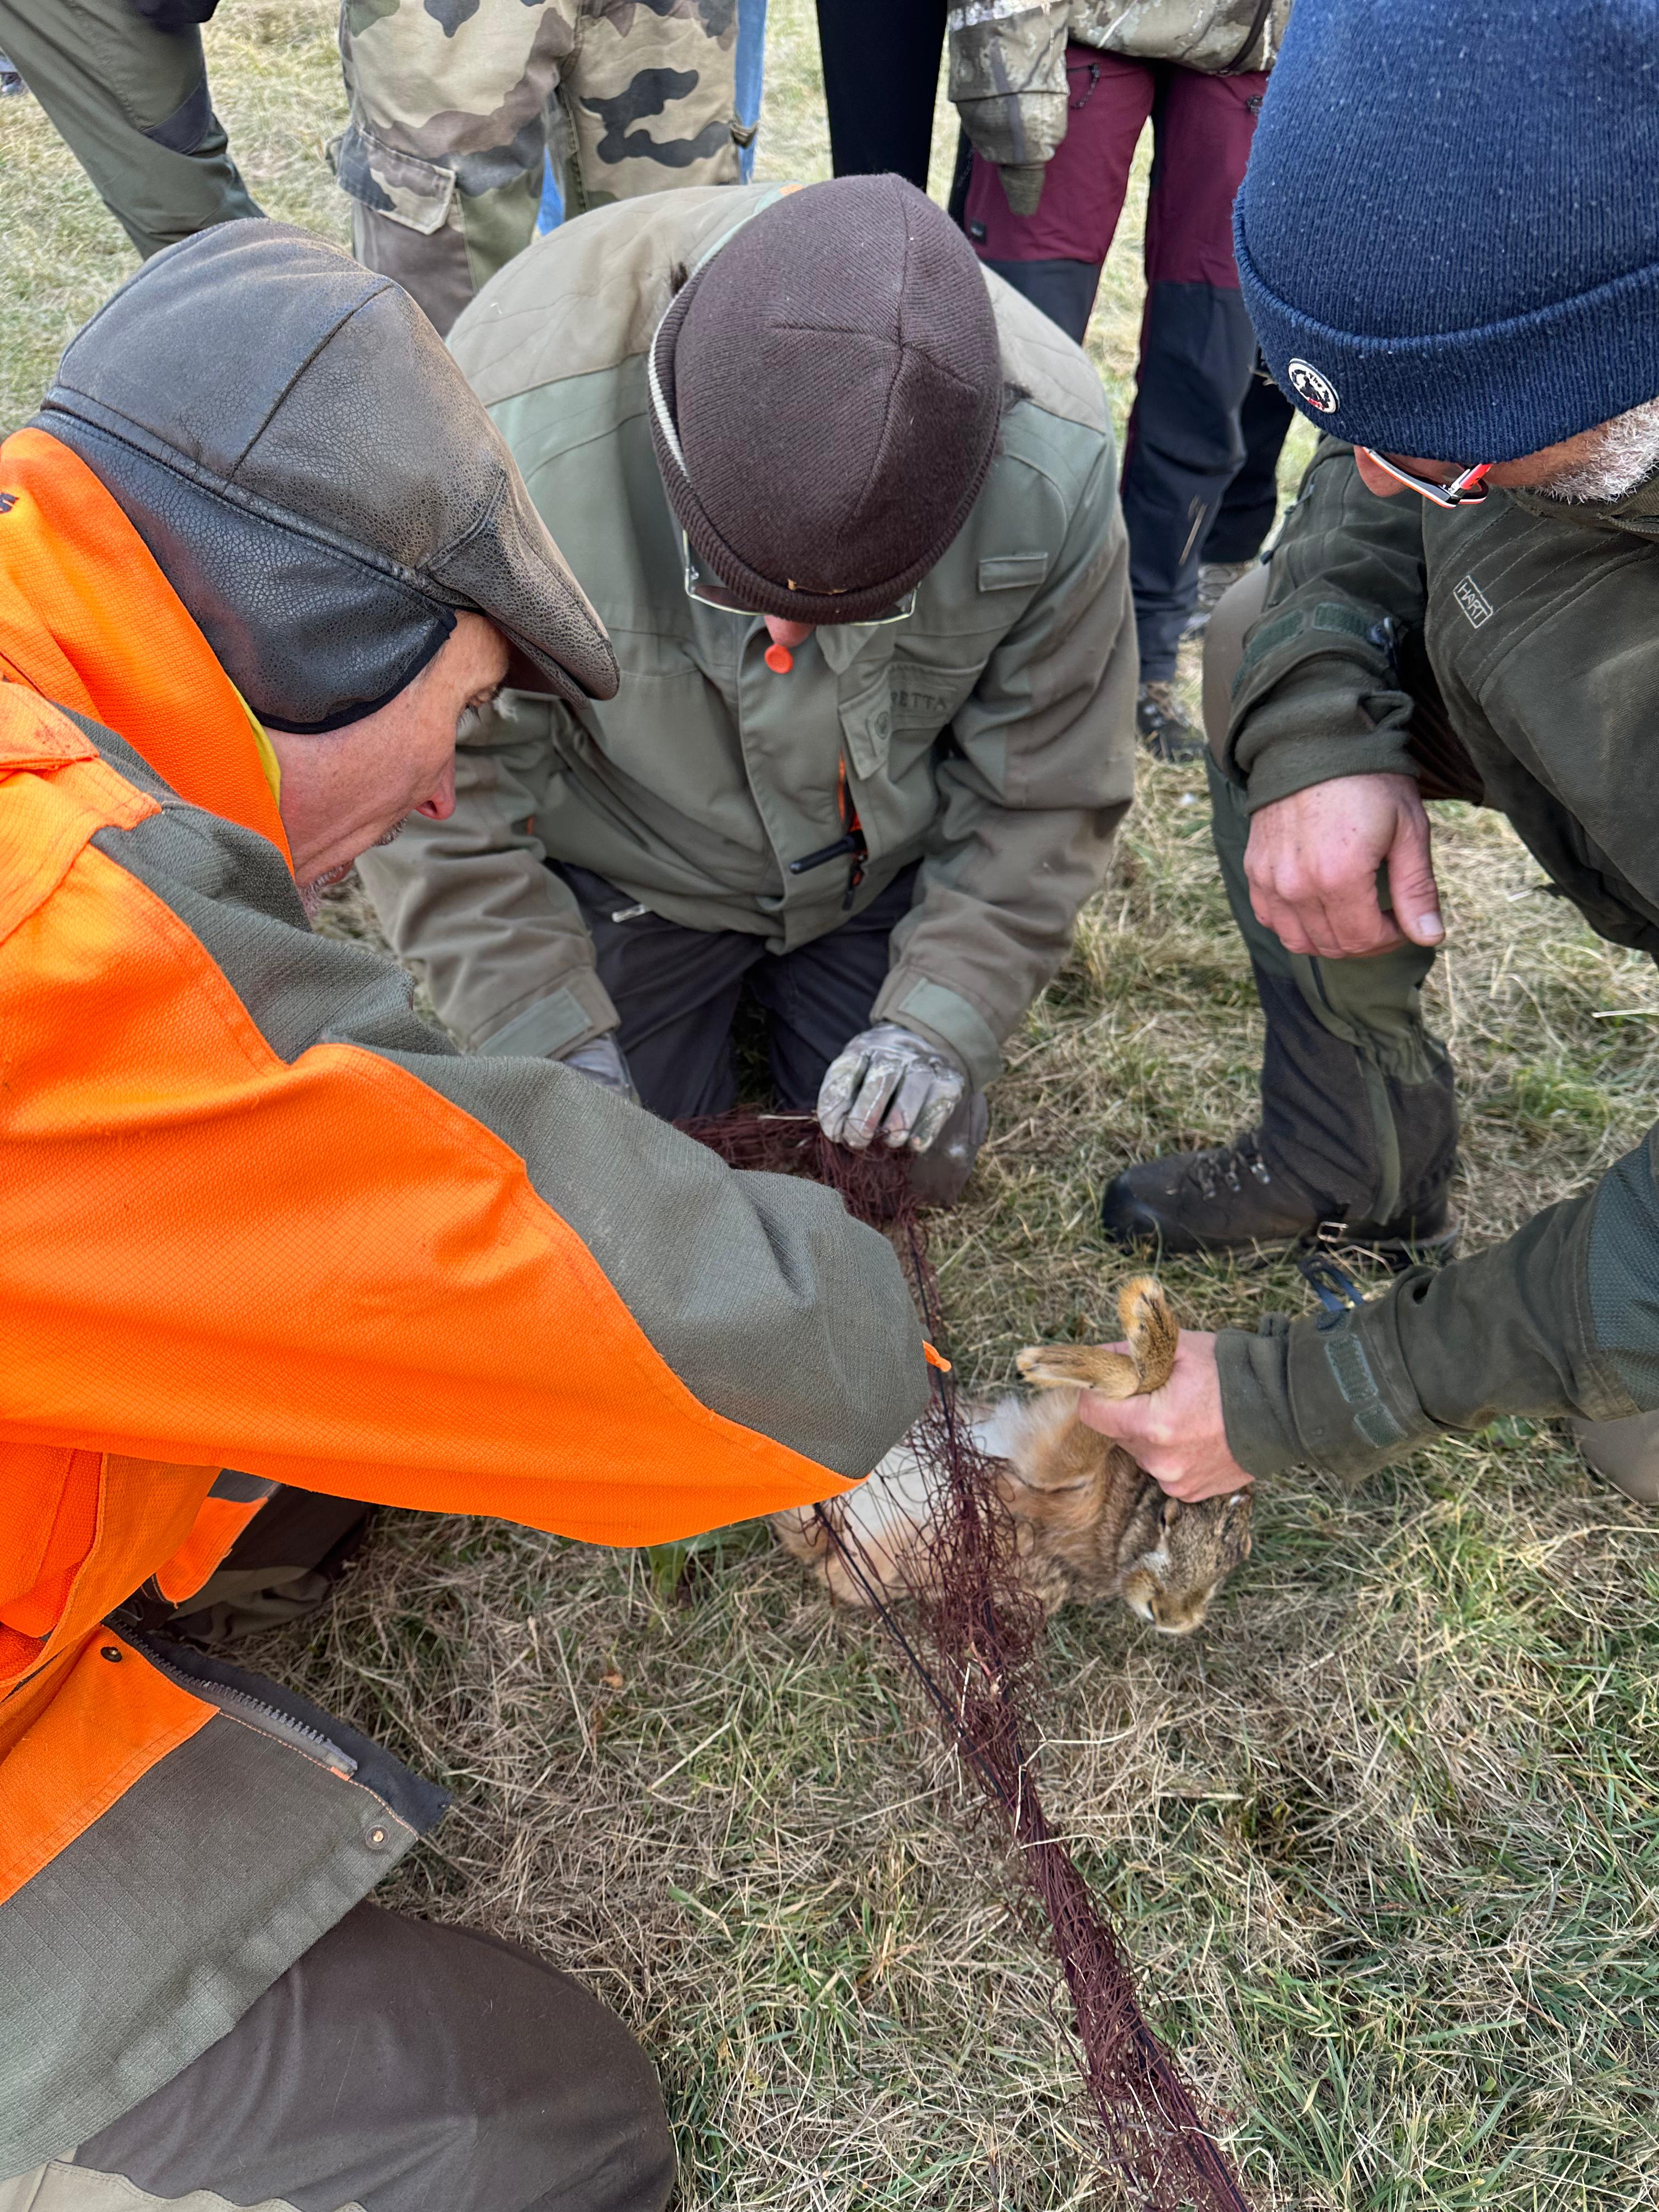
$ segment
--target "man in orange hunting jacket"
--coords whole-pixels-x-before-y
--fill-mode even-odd
[[[672,2180],[666,2126],[650,2068],[617,2021],[540,1960],[483,1936],[403,1919],[361,1902],[441,1809],[441,1794],[304,1700],[143,1627],[134,1597],[187,1600],[278,1486],[405,1506],[491,1513],[593,1541],[650,1543],[832,1493],[866,1473],[925,1401],[921,1340],[891,1250],[814,1186],[738,1174],[567,1064],[463,1055],[411,1013],[406,978],[376,956],[308,929],[319,890],[412,811],[448,811],[457,725],[505,680],[575,700],[615,688],[608,642],[529,502],[507,452],[423,318],[396,286],[292,228],[255,221],[211,229],[152,259],[76,338],[36,421],[0,447],[0,2212],[89,2212],[161,2202],[410,2212],[660,2207]]]

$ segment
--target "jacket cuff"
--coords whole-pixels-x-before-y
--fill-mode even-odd
[[[1267,1314],[1260,1319],[1255,1334],[1227,1329],[1217,1334],[1215,1346],[1226,1441],[1233,1458],[1254,1477],[1279,1474],[1302,1457],[1291,1412],[1287,1360],[1288,1317]]]
[[[1228,1330],[1217,1338],[1217,1356],[1228,1446],[1241,1466],[1257,1477],[1278,1474],[1300,1462],[1352,1481],[1360,1480],[1446,1431],[1424,1408],[1412,1384],[1399,1335],[1397,1299],[1388,1297],[1338,1314],[1301,1317],[1265,1316],[1255,1335]]]
[[[1334,1474],[1355,1480],[1408,1455],[1419,1445],[1445,1431],[1425,1409],[1413,1386],[1398,1331],[1403,1277],[1389,1295],[1336,1315],[1300,1317],[1291,1324],[1286,1340],[1290,1405],[1302,1458]]]
[[[965,1072],[975,1089],[983,1091],[1003,1071],[1000,1042],[975,1006],[957,991],[900,967],[890,972],[872,1008],[871,1021],[890,1020],[902,1024],[947,1054]]]
[[[1371,670],[1348,658],[1319,654],[1284,669],[1270,686],[1252,680],[1237,690],[1229,737],[1227,764],[1234,780],[1244,787],[1250,812],[1314,784],[1343,776],[1371,773],[1418,774],[1409,747],[1410,695],[1396,688],[1387,669]]]
[[[1250,815],[1280,799],[1325,781],[1368,774],[1406,775],[1416,780],[1419,770],[1401,735],[1380,729],[1367,738],[1331,738],[1328,733],[1313,738],[1279,737],[1262,749],[1249,770],[1245,786],[1245,811]]]
[[[620,1017],[594,969],[584,968],[574,972],[560,986],[513,1010],[506,1019],[473,1044],[475,1052],[494,1055],[558,1058],[618,1026]]]

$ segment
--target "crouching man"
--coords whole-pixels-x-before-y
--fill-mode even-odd
[[[926,1401],[922,1343],[892,1251],[811,1185],[731,1173],[704,1150],[548,1057],[465,1056],[410,1012],[406,980],[377,956],[308,931],[318,890],[407,816],[451,812],[456,729],[507,678],[578,704],[615,688],[612,655],[484,414],[422,315],[396,286],[296,230],[252,221],[215,228],[156,256],[73,341],[37,420],[0,448],[0,2178],[3,2212],[94,2212],[166,2202],[374,2212],[659,2212],[673,2179],[667,2124],[649,2065],[615,2018],[541,1960],[480,1934],[404,1919],[361,1902],[442,1810],[443,1794],[305,1700],[137,1626],[135,1594],[187,1602],[279,1486],[438,1510],[481,1511],[604,1543],[649,1542],[834,1493],[866,1472]]]
[[[1423,797],[1456,797],[1501,809],[1552,881],[1605,939],[1659,956],[1654,723],[1659,662],[1659,131],[1644,85],[1659,56],[1654,11],[1631,0],[1533,14],[1498,100],[1457,66],[1488,20],[1473,0],[1297,0],[1237,213],[1240,270],[1256,330],[1278,380],[1332,437],[1322,442],[1267,570],[1235,588],[1216,612],[1206,658],[1218,854],[1267,1016],[1261,1125],[1231,1146],[1133,1165],[1105,1194],[1108,1233],[1209,1252],[1311,1236],[1384,1251],[1404,1270],[1389,1292],[1340,1317],[1186,1338],[1167,1390],[1094,1415],[1178,1496],[1200,1498],[1300,1461],[1358,1475],[1434,1437],[1514,1413],[1570,1416],[1592,1463],[1639,1498],[1659,1500],[1659,1135],[1497,1246],[1434,1272],[1409,1260],[1450,1249],[1456,1121],[1450,1062],[1424,1023],[1419,992],[1443,935]]]
[[[777,1097],[855,1148],[877,1141],[925,1155],[924,1194],[953,1197],[971,1167],[1003,1042],[1060,963],[1132,792],[1135,653],[1105,396],[1083,352],[977,261],[942,211],[890,175],[790,189],[688,190],[595,210],[536,245],[487,286],[450,341],[611,633],[624,676],[614,699],[527,697],[511,689],[459,756],[453,816],[416,821],[362,871],[395,948],[423,969],[441,1017],[474,1052],[559,1056],[670,1118],[720,1112],[735,1098],[732,1023],[745,996],[763,1015]]]

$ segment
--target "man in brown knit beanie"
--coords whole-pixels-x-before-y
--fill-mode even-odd
[[[670,1118],[720,1111],[736,1097],[732,1024],[745,1000],[759,1011],[778,1099],[847,1143],[909,1148],[930,1196],[954,1197],[982,1139],[1003,1042],[1059,964],[1132,792],[1135,653],[1107,404],[1081,350],[978,262],[944,213],[898,178],[678,192],[597,210],[541,241],[488,285],[451,340],[609,631],[623,671],[617,697],[577,707],[511,690],[461,756],[454,817],[416,823],[362,869],[398,951],[422,965],[443,1019],[476,1051],[562,1056]]]

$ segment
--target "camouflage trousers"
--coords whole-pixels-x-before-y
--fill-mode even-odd
[[[445,332],[482,283],[532,239],[550,153],[568,214],[667,187],[738,182],[741,144],[752,133],[737,122],[735,74],[738,0],[342,0],[340,40],[351,119],[332,151],[338,181],[353,202],[354,248],[363,263],[400,281]]]

